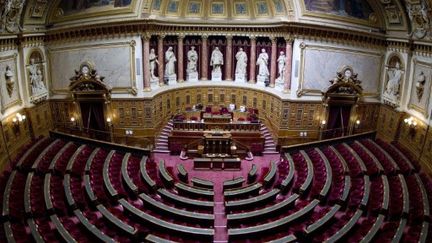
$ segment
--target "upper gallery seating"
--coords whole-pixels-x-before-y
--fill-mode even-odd
[[[163,160],[157,161],[147,156],[67,141],[62,139],[39,138],[25,146],[0,177],[1,215],[0,242],[135,242],[139,241],[160,242],[164,240],[174,242],[211,242],[220,234],[231,242],[288,242],[293,241],[308,242],[371,242],[432,242],[432,232],[430,208],[432,204],[432,181],[403,148],[396,144],[389,144],[383,141],[367,139],[286,153],[277,161],[270,161],[265,167],[259,167],[255,164],[241,176],[224,181],[221,186],[205,178],[183,176],[188,173],[186,166],[175,166]],[[221,216],[225,223],[224,230],[215,229],[215,222]],[[216,198],[222,198],[223,203],[217,203]]]

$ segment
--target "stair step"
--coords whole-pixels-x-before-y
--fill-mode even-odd
[[[275,151],[264,151],[263,154],[279,154],[279,152]]]
[[[169,153],[171,152],[168,150],[157,149],[153,150],[153,152],[162,153],[170,154]]]

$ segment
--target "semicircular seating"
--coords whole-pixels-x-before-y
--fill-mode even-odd
[[[279,160],[257,161],[232,174],[232,179],[216,180],[204,172],[188,171],[187,161],[181,161],[183,173],[190,173],[190,180],[181,179],[174,162],[168,157],[155,161],[151,155],[113,150],[86,144],[80,144],[62,139],[39,138],[23,148],[11,165],[0,176],[1,215],[0,242],[177,242],[293,242],[432,242],[432,232],[430,208],[432,204],[432,179],[425,174],[407,152],[397,144],[389,144],[381,140],[367,139],[290,152],[281,156]],[[247,176],[253,172],[253,180]]]

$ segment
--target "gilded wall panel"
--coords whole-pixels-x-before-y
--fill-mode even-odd
[[[379,116],[377,122],[377,137],[378,137],[389,142],[397,139],[400,123],[403,115],[404,114],[395,110],[391,107],[386,105],[381,105],[379,112]]]
[[[38,137],[42,135],[44,136],[48,136],[49,130],[53,128],[53,120],[52,118],[50,104],[47,102],[43,102],[31,108],[27,109],[27,114],[30,119],[32,126],[33,133],[35,137]]]

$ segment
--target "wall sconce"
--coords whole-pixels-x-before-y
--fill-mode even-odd
[[[355,127],[356,129],[360,127],[361,121],[360,120],[356,120],[355,125]]]
[[[320,124],[320,126],[323,130],[324,129],[326,125],[326,121],[324,120],[322,120]]]
[[[133,130],[125,130],[125,134],[131,136],[129,135],[133,135]]]
[[[404,123],[408,126],[409,130],[409,135],[412,137],[416,136],[415,135],[417,125],[417,121],[415,121],[413,117],[409,117],[409,118],[404,119]]]
[[[20,123],[21,123],[26,120],[26,116],[24,115],[19,114],[21,113],[17,113],[12,119],[12,127],[15,134],[18,134],[20,131]]]
[[[112,120],[109,116],[106,120],[107,123],[110,128],[113,124],[112,125]]]
[[[76,126],[76,121],[75,117],[71,117],[70,120],[72,126]]]

